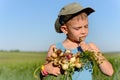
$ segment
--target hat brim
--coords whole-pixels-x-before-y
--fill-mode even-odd
[[[89,7],[87,8],[85,8],[75,13],[72,13],[75,14],[79,14],[83,12],[84,12],[88,15],[89,15],[94,12],[95,12],[95,10]],[[60,18],[59,16],[56,20],[55,24],[55,28],[56,32],[61,33],[63,33],[60,28],[62,25],[60,23],[59,18]],[[71,14],[71,15],[72,15],[72,14]]]

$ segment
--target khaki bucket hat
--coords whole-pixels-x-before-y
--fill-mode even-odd
[[[62,33],[61,29],[59,28],[69,20],[75,16],[81,13],[82,12],[84,12],[88,15],[92,13],[93,12],[95,11],[91,8],[90,7],[84,8],[79,4],[75,2],[70,4],[69,4],[63,7],[60,11],[58,15],[58,17],[55,22],[55,28],[56,32],[61,33]]]

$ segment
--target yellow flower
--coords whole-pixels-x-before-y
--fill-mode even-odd
[[[62,52],[61,51],[60,56],[63,56],[64,53]]]
[[[58,55],[54,52],[50,55],[54,58],[58,57],[56,56]]]
[[[68,68],[68,64],[62,64],[62,68],[63,70],[67,70]]]
[[[59,66],[59,60],[58,59],[54,59],[53,63],[55,67],[56,66]]]
[[[71,51],[70,50],[66,50],[65,53],[71,53]]]
[[[64,64],[69,62],[65,59],[63,59],[62,62]]]
[[[70,60],[70,63],[74,63],[76,60],[75,56],[74,58],[73,56]]]
[[[82,66],[83,65],[79,63],[75,63],[75,67],[77,68],[81,68]]]

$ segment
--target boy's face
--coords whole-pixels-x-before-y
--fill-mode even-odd
[[[67,34],[66,32],[68,39],[69,39],[75,42],[79,42],[79,38],[83,39],[81,40],[85,40],[85,39],[88,34],[88,18],[84,19],[74,19],[70,21],[66,24],[66,28]]]

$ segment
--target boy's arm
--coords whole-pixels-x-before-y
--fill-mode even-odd
[[[104,57],[100,51],[96,46],[95,44],[91,43],[88,44],[91,50],[95,52],[95,55],[97,59],[101,60],[103,61],[98,61],[98,64],[101,71],[105,74],[109,76],[112,76],[114,71],[112,66],[110,62]]]
[[[44,67],[45,71],[46,71],[50,74],[56,75],[56,77],[59,73],[60,75],[60,69],[58,67],[54,67],[52,64],[52,62],[48,63],[47,60],[48,56],[49,58],[53,52],[53,48],[55,48],[55,45],[51,45],[49,49],[46,57],[46,61]]]

